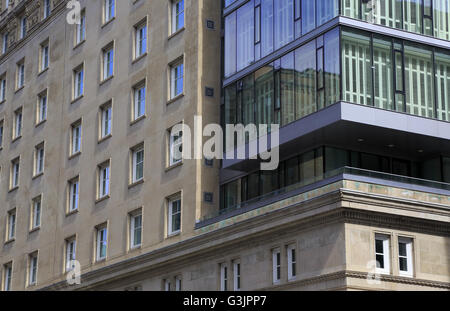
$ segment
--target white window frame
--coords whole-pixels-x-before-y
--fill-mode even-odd
[[[109,103],[104,105],[101,108],[101,119],[100,138],[102,139],[107,137],[111,135],[112,133],[112,105],[113,104]]]
[[[288,279],[289,281],[294,280],[296,279],[297,273],[297,254],[296,247],[295,245],[291,245],[287,247],[288,267]]]
[[[176,276],[175,279],[175,291],[181,291],[182,289],[182,280],[181,276]]]
[[[14,114],[14,126],[13,139],[17,139],[17,138],[21,137],[22,133],[23,119],[23,115],[22,108],[20,108],[16,110]]]
[[[33,198],[32,207],[31,227],[31,230],[34,230],[40,227],[41,225],[42,204],[42,197],[40,196],[34,199]]]
[[[135,249],[141,247],[142,243],[142,236],[143,222],[143,218],[142,211],[139,211],[134,213],[130,214],[130,247],[131,249]],[[140,238],[140,243],[136,243],[135,237],[135,233],[138,229],[139,230]],[[136,226],[136,221],[139,217],[140,219],[140,226]]]
[[[102,79],[103,81],[110,78],[114,76],[114,45],[109,45],[102,50],[103,54],[102,59],[103,59],[102,64],[102,70],[103,74]]]
[[[44,0],[43,3],[43,19],[46,19],[51,13],[51,9],[50,0]]]
[[[183,148],[183,132],[181,131],[175,135],[176,134],[171,132],[173,131],[169,131],[169,163],[168,163],[170,168],[171,167],[178,164],[182,162],[183,158],[182,157],[182,152],[179,152],[175,150],[180,150],[180,147]],[[181,158],[175,158],[175,157],[178,153],[180,157]]]
[[[85,40],[86,32],[86,17],[85,10],[82,10],[80,14],[80,24],[77,24],[76,26],[75,39],[75,46],[79,45],[79,44]]]
[[[413,240],[412,238],[402,237],[398,237],[398,248],[399,275],[407,277],[413,277],[414,273],[413,260]],[[400,270],[400,259],[402,258],[406,259],[407,269],[408,270],[404,271]],[[406,256],[401,255],[400,252],[400,243],[405,244],[406,246]]]
[[[68,182],[69,187],[68,198],[68,213],[71,213],[78,210],[79,208],[79,193],[80,189],[79,188],[80,184],[79,180],[80,181],[79,177],[77,177]]]
[[[171,28],[171,34],[173,34],[177,32],[185,27],[186,16],[185,15],[185,4],[184,0],[172,0],[171,15],[171,21],[172,19]],[[182,24],[178,24],[178,16],[180,15],[183,14],[183,22]],[[177,10],[179,6],[177,5],[180,3],[184,4],[182,10],[178,11]]]
[[[46,42],[41,45],[40,56],[40,73],[49,67],[49,44],[50,43]]]
[[[135,26],[135,56],[134,54],[135,59],[136,59],[147,53],[147,46],[148,42],[147,35],[147,20],[146,20]]]
[[[102,199],[108,197],[110,194],[110,162],[108,161],[98,166],[98,199]]]
[[[18,158],[12,161],[11,176],[11,189],[15,189],[15,188],[19,187],[20,177],[20,158]]]
[[[108,233],[107,226],[105,225],[97,228],[96,237],[96,261],[100,261],[105,260],[107,256],[108,240]],[[104,244],[105,253],[102,256],[101,252],[102,249],[101,249]]]
[[[12,279],[13,268],[12,263],[8,263],[10,264],[5,264],[3,270],[4,268],[3,279],[3,291],[11,291]]]
[[[241,264],[240,260],[235,260],[233,263],[233,279],[234,291],[240,291],[242,287],[241,272]]]
[[[381,234],[376,234],[375,237],[375,250],[374,248],[375,254],[376,268],[376,272],[382,274],[390,274],[390,237],[389,235]],[[384,266],[383,268],[379,267],[378,268],[378,263],[376,260],[377,255],[379,255],[383,256]],[[383,253],[377,253],[376,248],[376,241],[382,241],[383,251]]]
[[[145,116],[146,112],[146,87],[145,82],[141,82],[140,84],[136,85],[133,89],[133,94],[134,92],[133,99],[133,121],[135,121]]]
[[[38,96],[38,101],[36,119],[36,124],[40,124],[41,123],[47,119],[47,113],[48,101],[47,92],[45,91]]]
[[[3,33],[2,49],[2,54],[5,54],[6,53],[8,49],[8,45],[9,33],[5,33],[4,35]]]
[[[4,121],[2,120],[0,120],[0,150],[3,146],[3,142],[4,130]]]
[[[223,291],[228,291],[228,279],[229,275],[228,266],[226,263],[222,263],[221,265],[220,263],[220,290]]]
[[[45,147],[43,143],[35,147],[34,174],[34,176],[36,176],[43,173],[44,172],[45,164]]]
[[[136,183],[142,181],[144,178],[144,167],[145,155],[144,146],[139,146],[132,149],[132,179],[132,183]],[[137,174],[138,170],[138,165],[143,167],[142,168],[142,176],[138,178]],[[141,153],[142,151],[142,161],[138,162],[138,154]]]
[[[165,279],[164,282],[164,291],[168,292],[171,291],[171,283],[169,279]]]
[[[84,95],[84,66],[82,66],[75,69],[74,68],[73,75],[73,84],[74,82],[73,89],[73,98],[74,100]]]
[[[72,123],[71,130],[71,155],[75,155],[81,152],[82,136],[82,124],[80,121],[73,124]]]
[[[6,85],[6,77],[4,77],[0,79],[0,102],[2,102],[6,100],[6,90],[7,92]]]
[[[281,280],[281,249],[279,248],[272,250],[272,256],[273,280],[273,284],[279,284]]]
[[[176,196],[174,197],[169,199],[168,202],[168,236],[179,234],[181,231],[182,223],[181,225],[182,217],[182,203],[181,196]],[[173,219],[175,217],[179,217],[179,228],[175,230],[173,230],[173,224],[174,226]],[[174,214],[174,204],[175,202],[179,202],[179,210],[177,210]]]
[[[184,92],[184,75],[185,71],[184,64],[184,60],[180,60],[170,65],[170,98],[173,99],[177,97],[182,95]],[[181,91],[182,92],[177,93],[177,86],[178,86],[181,81],[182,86]],[[180,73],[181,70],[181,75]]]
[[[27,17],[25,16],[21,18],[20,23],[20,39],[22,39],[26,36],[27,32]]]
[[[19,89],[23,87],[25,82],[25,70],[24,61],[17,63],[17,85],[16,89]]]
[[[33,286],[37,284],[38,263],[38,254],[36,253],[29,255],[29,259],[28,276],[28,286]]]
[[[76,237],[73,237],[65,240],[65,272],[69,272],[73,270],[73,263],[76,259]]]
[[[17,218],[17,213],[16,209],[14,209],[8,212],[7,227],[7,235],[6,240],[9,241],[15,239],[16,228]]]
[[[104,23],[106,23],[113,19],[115,16],[115,7],[116,5],[115,0],[104,0],[103,4],[104,6],[103,15],[104,13]]]

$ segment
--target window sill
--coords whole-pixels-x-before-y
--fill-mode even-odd
[[[20,87],[15,90],[15,93],[17,93],[24,89],[25,86],[24,85]]]
[[[129,190],[130,189],[135,187],[139,185],[144,183],[145,181],[146,180],[142,179],[140,180],[128,185]]]
[[[142,249],[142,245],[138,245],[136,246],[130,247],[129,251],[127,252],[130,253],[136,252]]]
[[[40,121],[34,125],[36,126],[34,127],[38,127],[45,123],[46,123],[47,120],[45,119],[45,120]]]
[[[78,214],[79,210],[77,208],[76,210],[70,211],[66,213],[66,217],[68,217]]]
[[[21,135],[12,139],[11,143],[14,143],[23,137]]]
[[[83,43],[87,40],[84,39],[78,43],[75,44],[73,48],[73,49],[77,49],[79,46],[83,45]]]
[[[143,115],[134,120],[130,122],[130,126],[132,126],[136,124],[145,119],[146,119],[147,115],[146,117],[146,114]]]
[[[138,62],[142,59],[146,57],[147,56],[147,52],[146,52],[141,55],[137,57],[133,60],[132,59],[132,64],[134,64]]]
[[[46,67],[46,68],[40,71],[37,75],[39,77],[40,76],[49,70],[49,67]]]
[[[106,258],[101,258],[103,259],[97,259],[95,260],[95,264],[98,264],[106,262]]]
[[[96,204],[98,204],[109,199],[110,199],[110,195],[107,195],[103,197],[96,200],[95,203]]]
[[[167,101],[166,105],[169,105],[175,102],[184,97],[184,93],[182,93],[172,98]]]
[[[34,228],[29,231],[29,234],[32,234],[36,232],[40,231],[41,227],[39,226],[35,228]]]
[[[81,151],[80,151],[76,153],[75,153],[71,155],[70,155],[68,159],[71,160],[81,155]]]
[[[6,245],[11,244],[15,242],[15,238],[11,238],[13,239],[10,239],[6,241],[5,242],[4,244]]]
[[[181,235],[181,231],[178,231],[167,235],[167,239],[170,239]]]
[[[6,99],[5,99],[1,101],[0,100],[0,105],[4,104],[6,101]]]
[[[181,161],[168,167],[166,167],[165,171],[166,173],[179,167],[183,165],[183,161]]]
[[[110,75],[112,76],[106,77],[108,78],[101,80],[103,81],[100,81],[99,85],[101,86],[107,82],[114,78],[114,74]]]
[[[185,29],[184,25],[183,27],[176,31],[170,35],[168,36],[168,40],[169,40],[181,33],[185,30]]]
[[[111,23],[115,20],[115,16],[113,17],[107,21],[104,22],[101,26],[101,28],[103,28],[110,24]]]
[[[76,102],[80,100],[85,96],[83,95],[81,95],[73,99],[70,103],[70,104],[74,104]]]
[[[34,180],[44,175],[44,172],[40,172],[42,173],[39,173],[33,176],[32,179],[33,180]]]
[[[111,138],[112,138],[112,134],[109,134],[103,137],[98,140],[98,144],[100,144],[106,141]]]
[[[16,186],[16,187],[9,189],[8,193],[11,193],[19,189],[19,186]]]

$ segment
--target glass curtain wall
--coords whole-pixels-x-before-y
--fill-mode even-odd
[[[435,73],[436,85],[437,117],[442,120],[450,121],[450,51],[438,50],[435,54]]]

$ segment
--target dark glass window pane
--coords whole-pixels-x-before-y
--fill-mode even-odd
[[[410,176],[410,165],[409,161],[405,161],[396,159],[393,159],[392,164],[392,173],[397,175]]]
[[[383,269],[384,267],[384,256],[382,255],[376,255],[377,267],[378,268]]]
[[[340,100],[340,58],[339,53],[335,52],[340,50],[339,33],[339,28],[335,28],[335,29],[328,32],[324,35],[325,53],[324,57],[325,63],[325,90],[326,98],[325,107],[335,103]]]
[[[327,147],[325,150],[325,170],[326,172],[330,172],[348,165],[348,152],[345,150],[335,148],[331,148]]]
[[[255,91],[257,111],[257,124],[272,124],[274,120],[273,116],[274,92],[274,79],[273,66],[270,64],[266,66],[255,72]]]
[[[368,170],[376,171],[380,171],[380,159],[379,157],[375,155],[367,154],[363,153],[362,155],[361,153],[361,168]]]
[[[259,196],[259,173],[255,173],[248,176],[247,193],[248,195],[247,200],[250,200]]]
[[[406,245],[405,243],[401,243],[400,241],[399,246],[399,255],[402,256],[407,256],[407,252]]]
[[[407,263],[407,259],[405,258],[399,258],[399,265],[400,271],[408,271]]]
[[[376,243],[376,253],[383,254],[384,252],[383,246],[383,242],[382,240],[378,240],[377,238]]]
[[[444,157],[443,160],[443,170],[444,182],[450,183],[450,158],[448,157]]]
[[[285,169],[286,173],[286,186],[288,186],[299,182],[299,170],[298,157],[296,157],[286,161]]]
[[[316,48],[314,40],[309,43],[299,48],[295,52],[295,64],[296,80],[295,84],[296,100],[296,120],[315,112],[317,107],[316,102]]]
[[[281,88],[280,86],[281,91],[282,126],[288,124],[295,120],[294,105],[294,56],[293,52],[285,56],[281,60]]]

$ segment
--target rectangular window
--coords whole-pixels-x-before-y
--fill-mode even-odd
[[[114,50],[113,46],[111,46],[104,49],[103,50],[103,80],[105,80],[112,76],[114,72],[113,67],[114,69]]]
[[[40,71],[42,71],[48,68],[49,64],[49,45],[47,41],[46,43],[42,44],[40,50]]]
[[[133,108],[133,120],[137,120],[145,115],[146,107],[146,91],[145,82],[143,82],[133,88],[134,98],[133,103],[134,101]]]
[[[13,240],[15,238],[16,224],[16,209],[14,209],[8,212],[7,233],[6,240],[9,241]]]
[[[101,120],[100,137],[101,139],[111,135],[112,127],[112,106],[111,104],[107,104],[102,107],[100,111],[101,115]]]
[[[12,263],[10,263],[3,266],[3,291],[11,291],[12,277]]]
[[[44,157],[45,153],[44,149],[44,145],[43,143],[35,147],[34,166],[34,176],[36,176],[44,172]]]
[[[376,234],[375,239],[375,246],[376,270],[378,273],[389,274],[390,272],[390,241],[389,243],[390,238],[389,236],[380,234]]]
[[[13,135],[13,139],[17,139],[17,138],[21,137],[22,133],[22,118],[23,120],[22,113],[22,108],[19,108],[19,109],[15,111],[14,122]]]
[[[23,87],[24,86],[25,76],[25,71],[24,62],[23,60],[17,64],[17,77],[16,81],[17,81],[16,85],[16,89],[19,89]]]
[[[1,79],[0,77],[0,103],[6,100],[6,78],[4,75]]]
[[[240,291],[241,289],[241,265],[240,261],[234,261],[233,264],[233,268],[234,290],[236,291]]]
[[[20,158],[18,158],[12,161],[11,178],[11,189],[14,189],[19,186],[19,182],[20,166]]]
[[[79,44],[85,40],[86,28],[86,20],[85,11],[83,10],[80,15],[80,23],[76,25],[75,40],[75,46]]]
[[[135,183],[141,181],[144,177],[143,172],[144,174],[144,148],[145,147],[141,146],[132,150],[132,183]]]
[[[107,229],[106,225],[104,225],[97,228],[96,249],[96,257],[97,261],[100,261],[106,259],[107,251]]]
[[[288,280],[293,280],[296,278],[297,272],[297,262],[296,249],[295,245],[290,245],[292,246],[288,246],[287,250],[288,254]]]
[[[77,69],[74,70],[73,79],[74,85],[73,94],[73,98],[74,100],[82,96],[84,91],[84,71],[83,66],[82,66]]]
[[[71,126],[71,155],[74,155],[80,152],[81,152],[81,146],[82,130],[82,126],[81,121],[78,121]]]
[[[237,42],[237,71],[241,70],[249,65],[254,62],[255,58],[254,51],[255,51],[254,44],[255,40],[254,39],[254,1],[252,0],[237,10],[237,24],[236,22],[237,30],[236,36]]]
[[[220,287],[221,291],[228,291],[228,267],[226,263],[222,263],[220,266]]]
[[[166,279],[164,281],[164,289],[166,292],[170,292],[171,290],[171,284],[170,280]]]
[[[44,5],[43,10],[43,17],[44,19],[48,17],[50,14],[51,13],[50,0],[44,0],[43,7]]]
[[[237,27],[236,22],[236,11],[225,17],[225,35],[224,52],[225,56],[224,63],[225,77],[229,77],[236,72],[236,33]]]
[[[276,249],[272,251],[272,255],[273,273],[273,282],[274,284],[278,284],[280,282],[281,278],[281,253],[280,249]]]
[[[177,291],[181,291],[182,289],[182,283],[181,276],[177,276],[176,278],[175,276],[175,290]]]
[[[413,277],[413,240],[410,238],[399,237],[398,239],[398,243],[399,269],[399,274],[402,276]]]
[[[103,164],[98,167],[98,199],[100,199],[104,198],[108,196],[110,192],[110,165],[109,160],[107,163]]]
[[[32,203],[31,224],[31,230],[33,230],[39,228],[41,224],[41,208],[42,200],[40,195],[39,197],[35,198]]]
[[[36,285],[37,281],[38,260],[38,254],[36,253],[29,255],[29,259],[28,276],[28,286],[31,286]]]
[[[185,15],[184,0],[173,0],[172,5],[172,34],[176,32],[184,27],[184,17]]]
[[[178,132],[173,132],[171,129],[169,132],[169,147],[169,167],[173,166],[181,162],[182,160],[183,137],[182,136],[183,132],[182,131]]]
[[[45,91],[45,92],[38,96],[38,100],[36,118],[36,124],[39,124],[47,119],[47,91]]]
[[[1,149],[3,145],[3,141],[4,127],[4,122],[2,119],[0,122],[0,149]]]
[[[171,92],[171,99],[176,97],[182,94],[183,93],[184,73],[184,65],[182,61],[171,65],[170,72],[171,88],[170,86]]]
[[[135,58],[137,58],[141,56],[147,52],[147,22],[145,19],[145,21],[135,27]]]
[[[115,0],[104,0],[104,23],[105,23],[111,20],[115,15]]]
[[[142,242],[142,211],[140,210],[136,212],[131,214],[130,215],[130,245],[131,249],[133,249],[141,246]]]
[[[70,181],[69,181],[68,185],[69,187],[68,210],[69,213],[76,211],[79,207],[79,177],[76,177],[76,178]]]
[[[172,235],[177,234],[181,231],[181,198],[179,197],[174,197],[176,198],[169,199],[168,202],[168,236]]]
[[[6,33],[3,35],[2,44],[2,54],[6,53],[8,49],[8,45],[9,35],[10,34]]]
[[[276,50],[294,40],[294,0],[279,0],[274,2],[274,25],[275,23],[274,32],[275,50]]]
[[[71,238],[70,238],[65,241],[65,251],[66,249],[65,256],[65,271],[68,272],[72,271],[74,268],[74,262],[76,259],[76,238],[75,237]]]
[[[23,17],[20,22],[20,39],[22,39],[26,36],[27,32],[27,17]]]

